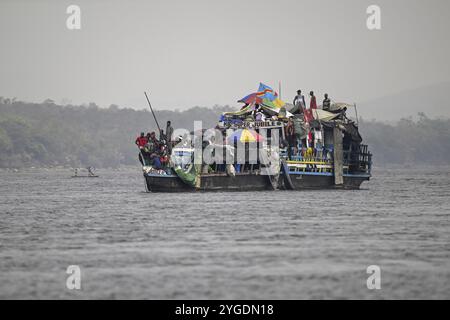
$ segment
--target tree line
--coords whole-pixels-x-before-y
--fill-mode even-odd
[[[141,131],[148,132],[157,130],[150,111],[121,108],[113,104],[108,108],[100,108],[93,103],[84,106],[58,105],[51,100],[47,100],[42,103],[31,103],[0,98],[0,167],[7,168],[34,166],[62,166],[81,167],[85,166],[102,167],[118,167],[124,165],[137,165],[137,151],[134,140]],[[403,119],[394,124],[385,123],[360,119],[359,124],[364,141],[374,155],[375,165],[386,164],[450,164],[450,119],[430,119],[424,114],[419,114],[419,120]],[[173,127],[192,129],[194,120],[202,119],[204,128],[213,127],[217,122],[221,113],[233,110],[228,106],[215,106],[211,108],[196,107],[181,111],[157,110],[155,115],[163,128],[167,120],[171,120]]]

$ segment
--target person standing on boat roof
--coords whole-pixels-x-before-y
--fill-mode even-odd
[[[297,90],[297,94],[294,99],[293,102],[294,106],[296,106],[298,111],[295,113],[303,113],[303,111],[305,107],[305,98],[303,94],[302,96],[301,90]]]
[[[310,91],[310,109],[317,109],[317,105],[316,98],[313,91]]]
[[[166,140],[168,148],[168,153],[171,154],[172,146],[172,137],[174,129],[173,128],[171,125],[171,121],[167,121],[166,128]]]
[[[325,93],[324,97],[325,99],[323,101],[322,109],[328,111],[330,110],[331,102],[331,100],[329,98],[327,93]]]

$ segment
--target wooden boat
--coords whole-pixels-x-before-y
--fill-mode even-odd
[[[147,191],[154,192],[184,192],[207,191],[254,191],[273,190],[269,180],[270,178],[267,176],[256,173],[238,173],[234,176],[229,176],[225,173],[204,174],[200,175],[198,185],[192,186],[185,183],[180,177],[175,174],[165,175],[150,173],[144,173],[146,183]]]
[[[257,162],[256,167],[248,164],[256,162],[244,160],[244,164],[227,163],[227,166],[233,166],[233,174],[217,168],[223,164],[216,165],[212,170],[203,170],[205,165],[203,157],[198,162],[201,169],[195,169],[193,174],[188,168],[193,168],[193,157],[189,156],[190,164],[176,164],[172,167],[161,170],[155,170],[150,166],[144,166],[143,171],[147,190],[151,192],[235,191],[330,189],[358,189],[364,181],[369,181],[371,177],[372,156],[366,145],[361,144],[362,138],[359,133],[358,124],[346,117],[345,113],[349,105],[345,104],[334,104],[335,109],[327,111],[322,109],[305,109],[300,113],[294,112],[294,106],[277,107],[265,105],[264,100],[257,100],[258,94],[264,95],[267,90],[273,92],[271,88],[261,84],[262,91],[248,96],[255,101],[241,101],[247,104],[236,112],[223,113],[215,129],[228,134],[219,138],[219,148],[238,150],[236,140],[233,145],[227,140],[239,130],[251,130],[255,137],[260,136],[259,132],[264,131],[262,143],[256,138],[256,147],[259,161],[259,151],[263,150],[262,154],[276,154],[276,160],[270,160],[270,167],[274,163],[278,170],[271,170],[269,174],[263,174],[261,168],[265,166],[265,162]],[[285,132],[288,123],[295,127],[295,138],[287,142]],[[193,150],[193,140],[198,139],[205,143],[203,132],[201,136],[196,136],[183,146],[185,150]],[[261,120],[251,115],[257,111],[261,113]],[[206,141],[216,148],[218,143]],[[248,146],[248,142],[241,139],[240,143]],[[246,131],[246,135],[241,134],[241,138],[251,135]],[[172,153],[171,158],[176,158],[176,154]],[[229,135],[229,128],[234,132]],[[264,113],[269,116],[263,118]],[[202,143],[202,150],[206,150]]]
[[[71,178],[97,178],[100,176],[96,175],[72,175]]]
[[[92,167],[87,167],[86,169],[85,167],[86,173],[82,174],[83,175],[78,174],[79,170],[83,170],[82,169],[76,168],[74,170],[74,175],[71,176],[71,178],[98,178],[99,176],[94,173]]]

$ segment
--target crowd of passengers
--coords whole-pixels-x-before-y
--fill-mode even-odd
[[[172,148],[174,144],[171,139],[173,131],[170,121],[167,121],[166,132],[164,132],[161,128],[160,132],[159,139],[157,137],[155,132],[151,132],[146,134],[143,132],[141,132],[140,136],[136,138],[135,143],[138,147],[140,151],[139,155],[139,159],[140,163],[144,166],[151,166],[155,169],[163,169],[169,167],[169,161]]]

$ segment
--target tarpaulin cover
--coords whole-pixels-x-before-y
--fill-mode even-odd
[[[200,177],[199,173],[200,171],[201,165],[198,165],[192,164],[186,169],[188,170],[184,170],[180,167],[176,167],[174,170],[175,172],[182,181],[188,185],[195,187],[198,185]]]
[[[306,137],[307,131],[303,126],[303,121],[297,118],[294,118],[293,120],[294,126],[294,130],[297,137],[297,139],[305,139]]]
[[[228,115],[233,116],[233,115],[238,116],[245,115],[252,112],[254,109],[254,105],[249,105],[244,108],[238,111],[232,112],[225,112],[224,115]]]
[[[353,107],[352,105],[345,103],[332,103],[330,106],[330,107],[329,111],[336,112],[340,112],[344,110],[345,108],[350,109],[348,108]]]
[[[262,104],[261,107],[267,114],[272,115],[278,115],[285,112],[285,117],[287,117],[288,118],[293,116],[293,114],[287,111],[283,108],[274,108],[268,107],[264,104]]]
[[[352,122],[348,123],[343,123],[342,125],[344,128],[344,132],[351,136],[352,140],[356,142],[361,143],[362,142],[362,138],[356,125]]]
[[[254,111],[256,107],[254,106],[256,105],[250,105],[238,111],[232,112],[225,112],[224,115],[227,116],[242,116],[250,113]],[[282,109],[283,108],[276,108],[267,106],[264,104],[260,104],[260,107],[269,115],[278,115]],[[293,114],[287,111],[286,112],[286,117],[291,117],[294,115]]]
[[[338,117],[340,115],[338,114],[333,113],[320,109],[312,109],[311,111],[313,116],[315,120],[324,121],[330,121]]]

